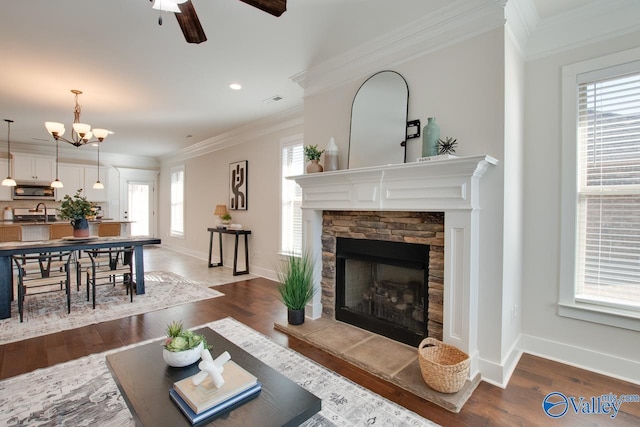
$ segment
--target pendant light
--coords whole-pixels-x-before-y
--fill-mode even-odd
[[[59,162],[59,143],[57,138],[56,140],[56,176],[55,180],[51,183],[51,187],[56,188],[63,188],[63,183],[59,180],[58,176]]]
[[[100,142],[96,144],[98,148],[97,165],[97,180],[93,185],[93,189],[104,189],[104,186],[102,182],[101,184],[100,177]]]
[[[16,186],[16,182],[11,176],[11,162],[10,139],[10,126],[14,121],[10,119],[4,119],[7,124],[8,128],[7,139],[8,148],[7,155],[7,171],[8,169],[7,177],[2,182],[2,186],[10,186],[8,187]]]

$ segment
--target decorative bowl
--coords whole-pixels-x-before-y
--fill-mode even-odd
[[[175,367],[183,367],[188,366],[198,361],[201,357],[201,353],[204,347],[204,343],[200,342],[198,346],[192,349],[187,350],[178,352],[172,352],[168,350],[163,348],[163,358],[166,363],[170,366]]]

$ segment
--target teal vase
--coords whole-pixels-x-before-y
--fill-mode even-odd
[[[427,125],[423,129],[423,138],[422,153],[422,157],[434,156],[438,154],[438,141],[440,137],[440,130],[439,126],[435,122],[435,117],[431,117],[427,119]]]

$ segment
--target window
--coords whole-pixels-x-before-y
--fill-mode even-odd
[[[185,180],[184,171],[184,166],[180,166],[171,169],[171,195],[170,193],[171,201],[170,235],[174,237],[184,237],[184,184]]]
[[[303,142],[301,136],[296,136],[282,142],[281,145],[281,245],[280,249],[281,253],[288,254],[301,255],[302,241],[302,211],[300,207],[302,200],[302,191],[298,184],[294,181],[285,179],[285,177],[299,175],[303,174],[304,161],[303,150]]]
[[[560,314],[632,329],[640,330],[640,50],[636,49],[563,68],[563,97],[566,129],[563,133],[563,270],[561,276]]]

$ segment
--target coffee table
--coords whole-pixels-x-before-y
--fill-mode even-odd
[[[321,400],[317,397],[240,348],[209,328],[204,328],[194,331],[205,336],[212,349],[213,358],[227,350],[235,362],[257,377],[262,384],[262,389],[258,396],[241,405],[200,423],[197,425],[244,426],[256,425],[265,426],[297,426],[321,410]],[[158,341],[111,354],[106,357],[107,364],[122,394],[138,425],[153,426],[168,425],[172,426],[191,425],[169,396],[169,390],[174,382],[199,372],[197,363],[185,368],[174,368],[167,366],[162,357],[162,341]]]

